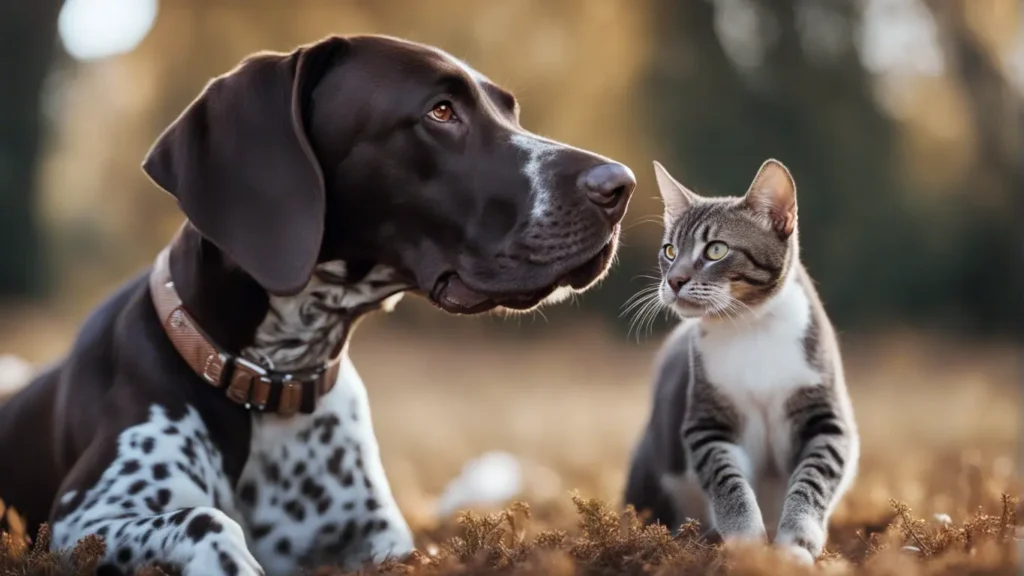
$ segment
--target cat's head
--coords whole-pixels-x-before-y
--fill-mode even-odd
[[[735,317],[756,310],[779,292],[797,257],[797,208],[795,183],[788,169],[777,160],[770,159],[763,163],[744,197],[701,197],[675,180],[661,164],[654,162],[658,185],[665,205],[664,220],[665,227],[664,240],[659,256],[661,279],[659,291],[661,302],[682,317],[718,316]]]

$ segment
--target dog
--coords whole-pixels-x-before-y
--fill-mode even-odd
[[[603,157],[523,130],[515,97],[460,60],[436,48],[385,36],[332,36],[285,53],[256,53],[210,84],[157,139],[141,164],[149,179],[176,199],[187,220],[151,266],[119,289],[88,317],[68,355],[42,372],[0,410],[0,497],[26,515],[30,531],[49,521],[54,549],[66,549],[88,534],[99,534],[106,542],[105,566],[127,573],[152,562],[178,567],[185,575],[282,575],[319,562],[352,568],[413,552],[413,537],[392,496],[375,439],[365,389],[345,350],[355,323],[369,312],[389,308],[406,292],[419,293],[450,314],[476,314],[495,309],[528,310],[592,286],[610,267],[635,179],[628,167]]]

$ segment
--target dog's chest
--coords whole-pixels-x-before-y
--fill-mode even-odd
[[[393,500],[380,461],[364,387],[350,360],[345,356],[336,387],[322,398],[314,414],[287,418],[265,415],[254,416],[250,456],[239,480],[236,497],[250,536],[250,549],[269,574],[288,573],[300,562],[338,562],[346,558],[366,558],[373,555],[381,539],[402,538],[409,532]]]

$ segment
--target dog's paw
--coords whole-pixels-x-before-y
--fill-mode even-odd
[[[198,543],[194,548],[191,559],[183,566],[182,576],[266,576],[266,573],[247,548],[243,532],[239,526],[224,519],[224,530]]]
[[[415,551],[412,535],[403,522],[401,526],[397,526],[389,531],[380,535],[371,542],[369,553],[370,559],[375,565],[390,560],[402,562]]]

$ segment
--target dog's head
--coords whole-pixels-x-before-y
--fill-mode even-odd
[[[155,183],[175,196],[193,225],[273,295],[295,294],[306,285],[317,263],[339,259],[389,265],[411,285],[448,312],[474,313],[497,307],[528,309],[558,293],[585,289],[605,273],[614,254],[621,220],[636,182],[630,170],[618,162],[534,135],[520,127],[515,97],[455,58],[435,48],[386,37],[364,36],[346,38],[332,37],[286,54],[257,54],[213,82],[157,140],[142,166]]]

